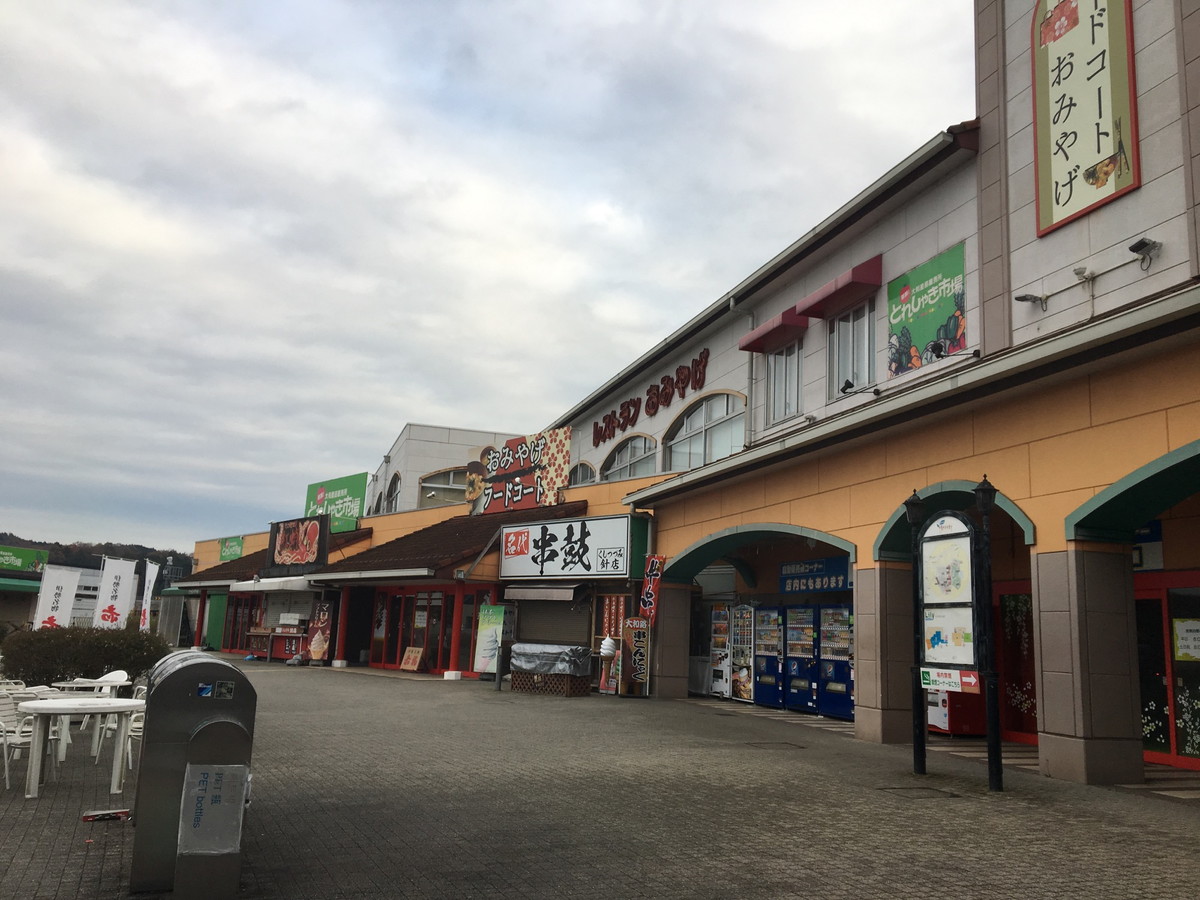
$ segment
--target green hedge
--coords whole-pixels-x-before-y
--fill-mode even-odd
[[[147,672],[157,661],[171,652],[172,648],[164,638],[156,634],[134,630],[81,627],[66,627],[14,632],[6,637],[0,647],[0,666],[5,677],[22,680],[28,685],[49,684],[78,677],[95,678],[107,672],[119,669],[126,671],[132,681]]]

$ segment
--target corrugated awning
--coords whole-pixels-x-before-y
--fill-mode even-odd
[[[40,588],[40,581],[10,578],[0,578],[0,591],[14,592],[35,593],[39,592]]]
[[[289,591],[294,592],[317,592],[310,584],[307,576],[292,576],[290,577],[266,578],[235,582],[229,586],[230,593],[271,592]]]
[[[538,585],[510,585],[505,587],[504,594],[504,600],[546,600],[572,602],[575,598],[575,591],[579,584],[570,584]]]

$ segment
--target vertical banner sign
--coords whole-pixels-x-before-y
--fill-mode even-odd
[[[626,695],[646,696],[648,692],[649,674],[649,621],[641,617],[632,617],[624,620],[623,633],[623,652],[625,656],[622,666],[622,684]],[[624,664],[628,661],[627,670]]]
[[[331,613],[331,602],[324,600],[317,600],[314,605],[313,613],[308,626],[308,649],[309,659],[314,662],[323,662],[327,657],[330,641],[332,620]]]
[[[967,345],[967,330],[965,312],[965,263],[964,244],[960,243],[910,271],[889,282],[887,291],[889,324],[888,345],[888,378],[895,377],[965,349]]]
[[[503,644],[503,628],[505,620],[505,605],[483,604],[479,608],[477,626],[477,635],[475,655],[472,667],[476,673],[495,673],[497,669],[497,660]]]
[[[648,620],[648,624],[652,628],[655,622],[659,595],[660,582],[665,562],[665,556],[659,555],[647,555],[643,586],[640,601],[640,615]]]
[[[133,603],[136,561],[104,557],[96,606],[93,619],[93,627],[117,629],[122,626],[127,615],[131,612]]]
[[[1031,25],[1037,212],[1037,230],[1039,237],[1141,185],[1132,32],[1132,0],[1038,0]]]
[[[139,630],[146,633],[149,629],[149,618],[154,587],[160,570],[160,565],[147,559],[145,563],[146,570],[143,588],[142,602],[139,623]]]
[[[603,627],[604,637],[613,639],[617,645],[613,658],[602,660],[599,692],[607,694],[615,694],[621,677],[622,640],[622,623],[624,619],[625,603],[625,595],[610,595],[603,598]]]
[[[70,624],[70,618],[80,577],[80,571],[47,564],[44,570],[40,587],[33,629],[65,627]]]

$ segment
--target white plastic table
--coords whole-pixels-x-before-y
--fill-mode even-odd
[[[145,710],[145,700],[83,696],[24,701],[18,704],[18,711],[34,717],[34,728],[29,752],[30,756],[27,775],[26,798],[31,799],[38,797],[43,762],[52,720],[56,717],[78,714],[89,714],[97,717],[97,728],[101,727],[104,716],[115,714],[118,720],[110,789],[110,793],[118,793],[123,789],[125,748],[131,713]]]

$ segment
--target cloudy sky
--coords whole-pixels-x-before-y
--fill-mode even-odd
[[[190,551],[195,540],[264,530],[270,521],[301,514],[307,484],[374,468],[406,422],[528,433],[545,425],[949,125],[974,117],[971,6],[967,0],[578,0],[165,0],[0,2],[0,530],[44,541],[122,541]]]

